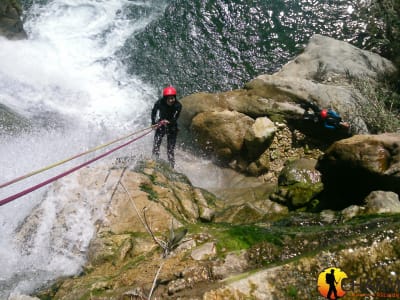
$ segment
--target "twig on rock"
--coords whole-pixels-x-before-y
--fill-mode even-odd
[[[131,195],[125,186],[122,181],[120,177],[119,183],[124,190],[128,197],[139,219],[155,243],[159,245],[163,250],[162,258],[164,259],[168,257],[171,252],[178,247],[188,230],[185,228],[179,232],[175,233],[173,223],[173,218],[171,221],[170,234],[169,238],[165,237],[165,241],[156,237],[150,225],[146,213],[148,207],[143,207],[142,211],[143,217],[140,213]],[[150,300],[156,286],[159,275],[163,266],[163,263],[161,263],[155,275],[151,289],[148,298]]]

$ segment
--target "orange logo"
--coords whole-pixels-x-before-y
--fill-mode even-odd
[[[345,273],[338,268],[332,267],[326,269],[319,274],[317,283],[318,285],[318,290],[321,295],[326,298],[332,300],[336,299],[341,298],[346,294],[342,287],[342,279],[348,278],[346,273]]]

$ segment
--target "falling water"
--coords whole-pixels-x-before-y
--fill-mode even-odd
[[[117,0],[98,1],[84,0],[54,0],[46,4],[34,3],[27,13],[24,26],[29,36],[29,40],[15,41],[0,39],[0,102],[29,120],[32,125],[30,129],[10,134],[3,132],[0,136],[0,183],[5,182],[131,132],[149,126],[149,107],[156,97],[157,92],[153,87],[126,73],[125,68],[115,55],[127,38],[142,30],[150,22],[164,12],[166,1],[139,1]],[[72,207],[67,201],[68,191],[54,184],[36,191],[0,208],[0,299],[7,298],[10,292],[29,293],[42,284],[60,276],[78,273],[84,261],[85,250],[94,231],[94,221],[101,216],[101,212],[92,201],[85,201]],[[34,185],[78,164],[74,162],[55,168],[13,185],[0,189],[1,199]],[[33,209],[38,222],[29,221],[30,232],[20,233],[19,228]],[[148,137],[138,147],[125,150],[136,153],[145,152],[151,143]],[[63,182],[72,190],[77,186],[76,175],[71,175]],[[86,200],[96,196],[96,191],[91,195],[87,195]],[[61,217],[69,220],[61,222]]]

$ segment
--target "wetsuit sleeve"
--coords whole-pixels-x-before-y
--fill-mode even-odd
[[[328,129],[336,129],[336,127],[335,126],[330,124],[326,121],[324,123],[324,127]]]
[[[177,123],[177,121],[180,115],[182,108],[182,107],[181,103],[177,102],[175,106],[175,110],[171,120],[173,123]]]
[[[340,124],[342,120],[342,119],[338,113],[333,110],[329,109],[331,110],[328,110],[328,117],[325,121],[324,124],[325,128],[331,129],[335,129],[340,128]]]
[[[154,105],[151,112],[151,124],[154,125],[156,124],[156,120],[157,112],[159,109],[159,101],[157,101]]]
[[[339,123],[341,120],[341,119],[340,115],[336,112],[332,110],[329,110],[328,113],[329,115],[337,120],[338,120]]]

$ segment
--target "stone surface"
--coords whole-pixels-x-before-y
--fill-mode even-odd
[[[217,252],[216,251],[216,247],[215,243],[211,243],[206,243],[197,248],[192,251],[191,256],[194,260],[203,260],[211,258],[215,256]]]
[[[19,0],[2,0],[0,3],[0,36],[6,37],[6,38],[14,40],[23,39],[27,38],[27,35],[23,28],[23,24],[21,19],[22,9]]]
[[[324,184],[326,196],[330,199],[340,199],[339,205],[348,206],[351,204],[361,204],[365,197],[371,192],[377,190],[390,191],[400,194],[400,135],[393,133],[387,133],[379,135],[358,135],[334,143],[318,161],[317,169],[322,173],[322,180]]]
[[[400,213],[400,206],[399,195],[393,192],[377,191],[373,191],[366,197],[365,202],[366,213],[374,214],[375,213]]]
[[[206,145],[206,149],[213,153],[217,154],[221,159],[230,159],[238,155],[242,148],[244,141],[244,136],[254,122],[254,120],[244,114],[232,111],[225,110],[220,112],[203,112],[194,117],[192,123],[192,130],[195,137],[199,140],[201,144]]]

